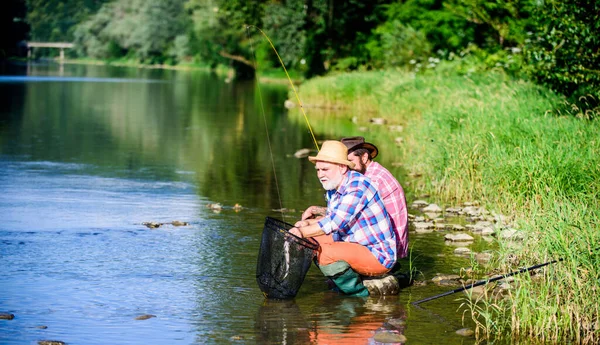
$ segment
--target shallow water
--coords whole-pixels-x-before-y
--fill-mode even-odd
[[[0,79],[0,193],[0,312],[14,313],[14,320],[0,320],[0,344],[31,344],[41,340],[60,340],[70,344],[307,344],[375,344],[374,333],[385,329],[404,334],[412,344],[473,344],[475,339],[458,336],[453,332],[462,327],[459,294],[429,302],[421,309],[410,306],[410,302],[453,289],[429,285],[406,288],[398,297],[345,298],[327,290],[324,277],[312,266],[297,297],[291,301],[265,300],[255,281],[256,261],[265,216],[282,217],[275,209],[285,208],[298,210],[285,215],[286,222],[293,222],[307,205],[322,203],[323,193],[310,162],[292,157],[295,150],[313,145],[304,123],[288,118],[282,104],[287,97],[287,87],[263,85],[258,90],[253,83],[229,84],[209,73],[132,69],[92,66],[34,64],[2,67]],[[410,235],[416,264],[428,280],[436,273],[455,273],[469,261],[452,254],[454,248],[445,244],[441,233]],[[164,225],[150,230],[143,222],[169,223],[175,220],[189,222],[187,226]],[[221,202],[223,209],[215,214],[207,205]],[[405,320],[404,326],[391,327],[389,321]],[[138,321],[136,317],[148,314],[156,317]],[[232,209],[237,202],[245,208],[239,211]]]

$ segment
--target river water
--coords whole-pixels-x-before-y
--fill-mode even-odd
[[[374,333],[389,329],[407,336],[407,344],[474,344],[476,340],[456,335],[455,331],[471,324],[462,324],[461,293],[413,307],[409,302],[454,289],[432,285],[410,287],[392,297],[346,298],[328,290],[323,275],[312,266],[297,297],[291,301],[265,300],[254,277],[265,216],[275,217],[293,223],[307,205],[323,204],[323,192],[310,161],[292,156],[298,149],[315,147],[305,121],[282,107],[287,97],[287,85],[228,83],[222,78],[205,72],[36,63],[0,66],[0,313],[14,313],[14,320],[0,320],[0,344],[34,344],[41,340],[56,340],[76,344],[375,344]],[[455,273],[470,262],[452,254],[454,248],[444,244],[443,234],[411,234],[414,262],[426,281],[436,273]],[[346,136],[361,134],[351,121],[329,119],[326,131],[316,119],[312,124],[318,140],[329,139],[324,133]],[[406,322],[401,328],[390,328],[389,320]],[[144,222],[166,223],[150,230]],[[207,206],[216,203],[223,205],[219,212]],[[168,224],[175,221],[188,222],[187,227]],[[144,320],[135,319],[144,315],[155,316]]]

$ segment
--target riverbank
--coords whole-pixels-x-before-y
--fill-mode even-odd
[[[421,176],[409,179],[405,187],[411,195],[430,194],[433,201],[450,206],[477,199],[488,209],[508,216],[509,226],[523,231],[524,241],[500,241],[499,248],[489,267],[501,273],[561,258],[561,262],[537,271],[535,278],[529,275],[516,276],[507,294],[501,299],[484,299],[479,303],[466,303],[478,327],[478,338],[499,337],[534,338],[539,341],[593,343],[599,341],[600,311],[595,297],[600,286],[599,256],[593,250],[600,241],[598,232],[600,181],[600,122],[578,119],[578,109],[565,104],[564,99],[546,89],[525,81],[512,79],[500,72],[460,75],[448,68],[422,75],[393,71],[352,73],[309,80],[298,89],[305,105],[344,110],[326,116],[346,116],[365,127],[358,133],[347,133],[373,138],[388,162],[400,162],[409,176]],[[327,120],[311,116],[311,122]]]
[[[235,73],[231,67],[220,65],[213,67],[206,65],[195,63],[182,63],[174,65],[166,64],[144,64],[134,60],[121,59],[113,60],[103,60],[86,58],[68,59],[60,60],[56,58],[52,60],[58,63],[71,64],[94,65],[109,66],[154,69],[161,69],[185,71],[203,71],[215,73],[229,81],[233,80]],[[260,82],[266,83],[285,84],[289,83],[287,76],[278,69],[270,71],[262,71],[258,74]],[[292,72],[291,78],[294,84],[299,84],[302,79],[297,73]]]

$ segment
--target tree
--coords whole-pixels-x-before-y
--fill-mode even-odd
[[[30,35],[32,40],[41,41],[57,42],[62,41],[70,42],[74,39],[74,35],[75,26],[86,19],[90,15],[96,12],[107,0],[26,0],[27,10],[27,14],[26,19],[31,28]]]
[[[594,114],[600,113],[600,2],[593,0],[548,0],[539,4],[534,11],[536,26],[531,35],[531,39],[526,48],[526,57],[530,67],[529,72],[534,79],[560,93],[567,95],[582,109],[583,113]],[[597,117],[592,114],[586,117]]]
[[[177,55],[174,50],[177,36],[185,35],[189,23],[183,6],[184,0],[118,0],[106,4],[92,17],[78,26],[75,36],[80,53],[89,56],[101,58],[117,57],[122,54],[131,54],[139,58],[142,62],[155,63],[161,63],[168,58],[173,58]]]

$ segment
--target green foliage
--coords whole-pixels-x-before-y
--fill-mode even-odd
[[[280,56],[287,68],[302,68],[302,61],[305,49],[306,33],[304,29],[306,17],[303,0],[290,0],[282,3],[271,3],[266,6],[263,22],[264,30],[273,42]],[[271,66],[279,66],[280,63],[273,53],[271,56]]]
[[[84,21],[89,16],[94,13],[105,3],[110,0],[99,0],[95,1],[83,0],[26,0],[27,8],[27,17],[26,19],[30,26],[30,36],[32,41],[67,42],[73,41],[76,25]]]
[[[585,117],[597,117],[600,100],[600,44],[600,2],[593,0],[569,0],[559,1],[549,0],[540,4],[535,11],[535,17],[537,25],[527,46],[526,56],[530,67],[529,72],[538,81],[561,93],[571,96],[571,100],[580,108]]]
[[[75,41],[80,56],[109,59],[126,57],[152,63],[191,61],[214,67],[221,65],[232,66],[238,74],[253,77],[255,64],[262,70],[281,68],[279,60],[256,27],[262,29],[271,39],[286,67],[301,73],[308,78],[332,72],[386,68],[410,67],[414,71],[431,71],[439,67],[438,60],[463,60],[457,63],[442,64],[444,69],[455,67],[461,74],[471,74],[476,71],[501,69],[516,77],[526,71],[537,81],[569,96],[569,106],[579,108],[579,117],[594,118],[599,112],[600,66],[600,6],[596,0],[499,0],[495,1],[481,0],[256,0],[112,0],[23,0],[28,6],[27,19],[31,26],[32,39],[55,41]]]
[[[79,52],[87,56],[98,58],[112,58],[124,55],[129,51],[133,51],[138,59],[144,62],[155,63],[163,63],[166,58],[172,58],[176,54],[170,54],[176,37],[185,33],[187,23],[182,0],[118,0],[103,6],[93,17],[78,26],[74,36]],[[119,54],[115,55],[118,50]]]
[[[398,21],[389,21],[374,30],[374,34],[371,40],[367,45],[371,58],[371,64],[377,68],[402,67],[418,61],[421,62],[431,55],[431,45],[423,33],[403,24]]]
[[[482,0],[448,0],[444,5],[446,9],[475,25],[476,33],[472,42],[482,47],[493,50],[505,47],[520,46],[526,38],[526,33],[531,24],[529,18],[531,14],[533,1],[529,0],[498,0],[494,1]]]
[[[476,33],[477,25],[469,21],[464,17],[459,15],[446,6],[442,0],[410,0],[403,2],[396,2],[386,7],[386,12],[387,22],[381,25],[388,26],[395,22],[411,28],[424,34],[431,45],[431,49],[439,54],[444,56],[451,52],[456,52],[466,47],[470,43],[476,42]]]

